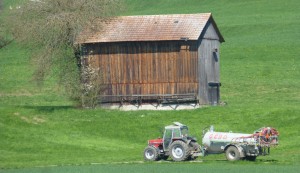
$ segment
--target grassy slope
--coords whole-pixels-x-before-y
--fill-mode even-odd
[[[37,168],[17,169],[5,170],[6,173],[39,173],[43,172],[50,173],[108,173],[120,173],[118,172],[127,173],[164,173],[168,172],[172,173],[193,172],[210,173],[214,172],[231,173],[240,173],[242,169],[244,173],[256,173],[254,172],[262,173],[272,173],[276,172],[283,173],[281,172],[290,173],[298,173],[299,168],[295,166],[289,166],[275,165],[271,167],[268,165],[254,165],[232,164],[212,164],[190,163],[156,163],[154,164],[111,164],[103,165],[75,166],[53,167]]]
[[[297,144],[299,144],[300,87],[300,57],[300,32],[300,13],[297,8],[300,4],[297,0],[284,1],[280,0],[241,1],[235,0],[218,1],[206,0],[199,2],[195,0],[184,1],[180,0],[151,0],[128,0],[128,10],[127,15],[148,14],[212,12],[215,19],[226,41],[221,48],[221,65],[222,99],[228,105],[219,107],[210,107],[196,110],[180,111],[147,111],[125,112],[105,110],[78,110],[71,107],[71,103],[65,99],[54,83],[53,79],[49,79],[43,89],[39,89],[30,82],[32,71],[27,50],[20,48],[17,44],[13,44],[0,51],[0,168],[29,167],[43,165],[87,164],[98,161],[102,163],[143,160],[141,154],[148,139],[160,136],[160,128],[174,121],[178,121],[190,125],[191,133],[200,138],[200,130],[207,125],[214,124],[216,129],[222,131],[251,132],[260,127],[268,125],[278,128],[281,133],[280,146],[272,151],[272,155],[258,158],[258,164],[266,162],[284,164],[298,164],[300,151]],[[209,163],[216,159],[224,159],[223,154],[205,158]]]

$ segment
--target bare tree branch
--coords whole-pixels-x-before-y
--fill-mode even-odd
[[[80,85],[80,77],[77,66],[77,60],[75,56],[77,49],[75,41],[79,34],[84,29],[93,28],[100,29],[101,27],[92,22],[98,19],[105,20],[115,15],[120,10],[121,4],[121,0],[23,0],[23,4],[20,4],[20,8],[13,8],[8,18],[7,23],[10,28],[11,33],[17,41],[26,46],[32,50],[33,61],[36,67],[35,68],[34,79],[39,82],[41,82],[54,70],[61,84],[67,87],[71,95],[75,93],[70,87],[71,86],[75,87]]]

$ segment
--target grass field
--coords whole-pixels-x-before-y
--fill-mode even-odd
[[[109,172],[181,172],[185,171],[202,172],[248,172],[295,172],[299,169],[300,157],[299,143],[300,103],[300,13],[300,1],[296,0],[264,0],[254,1],[226,0],[222,1],[214,0],[151,0],[127,0],[127,8],[126,15],[212,12],[218,26],[226,41],[221,47],[221,98],[226,106],[210,107],[195,110],[177,111],[143,111],[125,112],[99,109],[93,110],[82,110],[74,108],[71,102],[63,95],[63,90],[55,84],[55,77],[49,77],[42,89],[38,87],[30,80],[33,70],[30,61],[30,50],[25,50],[14,42],[0,51],[0,172]],[[143,164],[135,163],[143,160],[142,153],[148,139],[155,138],[161,135],[160,129],[174,121],[178,121],[189,125],[191,134],[200,139],[202,128],[213,124],[218,131],[229,131],[250,133],[263,126],[273,126],[280,131],[280,145],[276,148],[271,150],[271,156],[259,157],[255,163],[243,161],[232,163],[226,162],[224,155],[211,155],[207,157],[196,159],[204,163],[149,163]],[[3,0],[6,6],[12,4],[17,1]],[[91,165],[91,163],[100,163],[100,165]],[[132,164],[121,164],[128,161]],[[56,164],[60,167],[50,167]],[[34,168],[40,166],[44,168]]]
[[[242,171],[245,173],[261,172],[268,173],[280,172],[291,173],[298,173],[300,166],[281,166],[276,165],[272,166],[268,165],[252,165],[230,164],[219,163],[217,164],[189,163],[168,163],[170,164],[162,163],[156,163],[154,164],[109,164],[101,165],[79,166],[71,166],[55,167],[35,168],[31,168],[12,170],[7,170],[4,172],[11,173],[64,173],[85,173],[83,172],[92,173],[114,173],[118,172],[127,173],[164,173],[168,172],[172,173],[193,172],[210,173],[214,172],[231,173],[239,173]]]

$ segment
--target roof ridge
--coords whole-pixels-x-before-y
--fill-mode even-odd
[[[210,15],[211,17],[212,13],[176,13],[174,14],[155,14],[139,15],[132,15],[116,16],[117,17],[133,17],[148,16],[173,16],[180,15],[178,16],[191,15],[204,15],[202,16],[206,15]]]

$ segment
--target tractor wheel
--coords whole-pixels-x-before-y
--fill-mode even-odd
[[[171,145],[169,150],[171,158],[173,159],[171,160],[178,161],[182,161],[187,160],[190,155],[190,152],[189,147],[185,142],[178,140],[176,141],[174,141]]]
[[[147,146],[144,151],[144,159],[147,161],[155,161],[159,160],[159,154],[158,149],[153,146]]]
[[[246,156],[245,159],[249,161],[255,161],[256,160],[256,156]]]
[[[235,161],[240,160],[240,154],[238,150],[235,146],[230,146],[226,151],[226,157],[228,161]]]

